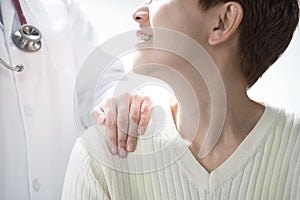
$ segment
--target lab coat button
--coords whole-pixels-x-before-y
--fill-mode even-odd
[[[32,116],[32,112],[30,107],[28,106],[24,106],[24,111],[27,116],[30,117]]]
[[[38,179],[34,179],[32,183],[32,184],[34,191],[38,192],[40,189],[40,183]]]

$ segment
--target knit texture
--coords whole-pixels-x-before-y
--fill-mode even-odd
[[[170,115],[164,115],[159,111],[152,114],[153,121],[146,133],[145,139],[139,139],[137,150],[124,159],[115,156],[111,156],[107,147],[103,127],[92,127],[76,142],[69,163],[65,179],[62,200],[74,200],[115,199],[119,200],[130,199],[173,199],[226,199],[286,199],[295,200],[300,199],[300,138],[299,134],[300,126],[300,120],[293,114],[289,114],[282,110],[267,106],[263,115],[255,127],[230,157],[215,170],[209,173],[198,163],[177,132]]]

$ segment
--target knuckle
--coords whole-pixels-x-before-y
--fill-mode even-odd
[[[112,98],[110,98],[106,100],[104,104],[101,105],[101,107],[105,110],[109,110],[109,111],[113,110],[113,108],[115,104],[115,100]]]
[[[112,136],[108,136],[107,139],[109,143],[114,144],[115,144],[117,140],[116,137]]]
[[[131,95],[129,92],[126,92],[125,94],[126,98],[130,99]]]
[[[143,126],[142,127],[147,125],[148,120],[146,119],[148,118],[142,117],[140,120],[139,126]]]
[[[143,106],[141,109],[141,113],[144,115],[149,115],[151,109],[150,106]]]
[[[123,99],[129,100],[131,96],[128,92],[125,93],[119,96],[120,101],[121,100],[125,100]]]
[[[126,114],[128,114],[128,110],[127,106],[123,105],[120,105],[118,108],[118,118],[123,118],[121,119],[125,118]]]
[[[112,104],[112,100],[113,102],[112,98],[109,98],[105,100],[100,103],[100,104],[102,107],[106,107]]]
[[[112,115],[114,113],[115,109],[112,105],[107,105],[104,110],[104,112]]]
[[[135,100],[140,97],[136,94],[133,94],[131,97],[132,100]]]
[[[118,139],[118,146],[121,147],[125,147],[126,145],[126,141],[123,139]]]
[[[144,102],[146,102],[148,104],[152,104],[152,100],[147,96],[145,97],[144,98]]]
[[[120,127],[124,128],[128,126],[128,121],[126,117],[119,117],[117,121],[118,128],[119,127]]]
[[[133,122],[137,123],[139,120],[139,115],[137,111],[136,110],[134,111],[133,112],[130,116],[130,118]]]
[[[134,94],[131,96],[131,100],[134,101],[141,101],[142,97],[142,96],[138,94]]]
[[[147,126],[148,123],[150,118],[149,115],[145,115],[141,116],[139,124],[139,126],[143,126],[141,127]]]
[[[116,126],[116,122],[113,120],[107,120],[106,123],[107,128],[111,128],[110,129],[115,127]]]
[[[138,135],[136,131],[132,132],[129,132],[128,134],[128,138],[127,140],[128,142],[130,137],[137,138],[138,136]]]

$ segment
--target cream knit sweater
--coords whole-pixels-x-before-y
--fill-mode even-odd
[[[283,110],[267,106],[263,115],[255,127],[235,151],[220,167],[209,173],[199,164],[180,137],[174,126],[170,115],[164,113],[159,109],[153,112],[152,122],[144,138],[140,138],[136,152],[129,154],[125,160],[116,156],[112,157],[107,147],[102,127],[92,127],[76,142],[69,163],[65,179],[62,200],[76,200],[115,199],[119,200],[140,199],[154,199],[158,200],[177,199],[231,199],[270,199],[295,200],[300,199],[300,120],[292,114],[288,114]]]

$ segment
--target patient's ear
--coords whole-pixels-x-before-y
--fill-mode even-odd
[[[209,44],[212,45],[216,45],[221,43],[227,40],[237,30],[242,20],[243,16],[243,9],[241,5],[237,2],[231,2],[231,1],[224,4],[219,8],[217,12],[218,15],[216,19],[215,18],[216,22],[210,33],[209,40]]]

